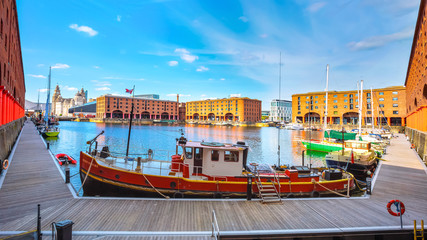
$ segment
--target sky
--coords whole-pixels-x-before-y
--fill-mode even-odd
[[[71,99],[81,87],[88,91],[89,98],[95,98],[105,94],[125,95],[125,89],[135,88],[135,94],[159,94],[161,99],[176,100],[176,94],[180,94],[180,101],[185,102],[213,98],[225,98],[232,94],[262,100],[262,110],[270,110],[270,101],[277,98],[291,100],[292,94],[325,90],[326,84],[326,65],[329,64],[329,90],[357,90],[357,81],[364,80],[364,88],[378,88],[404,85],[420,0],[283,0],[279,1],[261,0],[205,0],[201,1],[185,0],[91,0],[83,1],[49,0],[37,1],[17,0],[17,6],[26,89],[26,99],[34,102],[45,101],[49,66],[52,66],[52,90],[59,84],[62,97]],[[279,95],[279,81],[281,86]]]

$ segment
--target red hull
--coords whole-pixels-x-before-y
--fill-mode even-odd
[[[71,164],[77,164],[77,161],[73,158],[70,156],[66,154],[60,153],[62,154],[59,154],[55,155],[55,157],[59,164],[62,165],[67,162]]]
[[[91,181],[86,181],[83,186],[84,192],[92,192],[95,190],[103,191],[102,190],[90,185],[94,182],[101,183],[105,186],[109,186],[126,190],[131,192],[148,193],[152,193],[158,191],[164,194],[171,196],[178,192],[186,194],[184,195],[211,197],[218,193],[224,197],[243,197],[247,195],[247,178],[242,176],[238,177],[225,177],[216,181],[210,180],[194,180],[181,177],[153,175],[145,174],[117,169],[98,164],[96,160],[86,153],[80,152],[80,174],[83,181],[87,174],[88,169],[91,168],[88,177]],[[283,196],[292,193],[299,195],[309,195],[315,191],[323,195],[332,193],[323,187],[323,186],[341,192],[347,192],[348,179],[344,179],[329,181],[322,181],[321,185],[311,182],[313,178],[315,182],[319,182],[319,177],[299,177],[296,175],[289,176],[285,174],[280,174],[280,191]],[[261,175],[261,181],[266,182],[272,179],[274,176]],[[252,193],[257,194],[258,190],[255,182],[252,182]],[[353,179],[350,179],[350,189],[354,188],[354,184]],[[102,191],[98,194],[102,195]]]

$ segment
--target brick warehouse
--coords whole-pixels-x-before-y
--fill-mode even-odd
[[[1,14],[0,23],[0,94],[0,107],[1,111],[0,118],[0,125],[3,125],[24,116],[25,94],[25,84],[23,68],[18,21],[16,6],[16,2],[12,0],[5,0],[0,2],[0,10]]]

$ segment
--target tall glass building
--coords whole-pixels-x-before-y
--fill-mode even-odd
[[[273,99],[271,102],[270,121],[279,122],[291,122],[292,120],[292,102],[288,100],[283,100]]]

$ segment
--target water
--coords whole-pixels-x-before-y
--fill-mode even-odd
[[[191,141],[208,141],[228,143],[235,143],[238,141],[244,141],[250,148],[248,156],[248,163],[254,162],[258,163],[277,164],[278,160],[278,132],[280,132],[280,140],[281,152],[280,156],[281,164],[292,165],[302,165],[301,146],[300,139],[322,139],[323,132],[295,131],[291,130],[279,129],[271,127],[245,127],[225,126],[195,125],[158,125],[133,125],[130,142],[129,153],[145,153],[150,149],[155,150],[155,158],[161,160],[170,160],[169,156],[175,154],[175,139],[180,137],[180,128],[184,131],[186,138]],[[60,122],[60,134],[58,138],[48,138],[47,140],[50,144],[50,148],[53,154],[65,153],[73,157],[78,161],[78,165],[70,165],[71,183],[77,191],[81,185],[79,174],[79,159],[80,151],[86,151],[88,146],[87,141],[92,139],[103,130],[106,132],[98,138],[99,145],[108,145],[111,152],[119,152],[125,154],[127,141],[128,129],[128,125],[84,122]],[[314,152],[305,153],[305,166],[311,162],[313,167],[325,166],[324,159],[325,154]],[[62,166],[63,171],[66,169]]]

